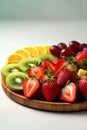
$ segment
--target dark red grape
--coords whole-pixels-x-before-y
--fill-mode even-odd
[[[84,48],[83,49],[83,50],[87,50],[87,47],[86,47]]]
[[[87,48],[87,43],[83,43],[81,44],[82,48],[82,49]]]
[[[57,45],[61,50],[62,50],[68,47],[67,46],[65,43],[62,42]]]
[[[81,51],[82,48],[80,43],[76,41],[71,41],[69,44],[70,49],[76,54],[77,53],[80,51]]]
[[[66,48],[62,50],[61,49],[60,56],[71,56],[72,54],[72,50],[68,47]]]
[[[52,45],[50,48],[50,53],[57,57],[60,57],[60,51],[61,51],[59,47],[55,45]]]

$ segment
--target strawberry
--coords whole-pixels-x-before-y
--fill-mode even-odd
[[[56,61],[55,69],[53,74],[56,75],[58,75],[59,71],[65,68],[65,67],[67,63],[67,61],[65,59],[61,58],[62,59],[58,59],[58,61]]]
[[[35,76],[37,78],[42,80],[45,76],[44,71],[44,67],[41,65],[37,65],[39,66],[36,66],[28,70],[28,75],[31,76]]]
[[[77,76],[74,72],[70,71],[70,81],[74,82],[75,83],[77,79]]]
[[[48,81],[44,83],[43,82],[42,89],[42,93],[46,100],[49,101],[53,101],[60,91],[60,88],[57,84],[56,80],[54,81]]]
[[[87,78],[83,78],[81,79],[80,79],[79,83],[79,87],[82,94],[86,101],[87,99]]]
[[[67,69],[71,71],[77,71],[77,67],[72,63],[69,63],[68,60],[63,59],[65,58],[61,58],[59,59],[58,59],[54,61],[55,67],[54,73],[52,74],[57,75],[58,75],[59,72],[63,69]]]
[[[42,93],[42,87],[39,87],[39,88],[34,95],[33,98],[34,99],[44,100],[44,97]]]
[[[50,60],[46,59],[42,61],[44,62],[42,63],[45,69],[51,70],[50,69],[54,70],[55,69],[55,65],[54,62],[53,62]]]
[[[77,88],[75,84],[72,82],[70,82],[70,83],[66,85],[66,86],[61,89],[59,97],[61,100],[71,103],[76,101]]]
[[[84,50],[82,51],[78,53],[77,52],[76,59],[75,61],[78,63],[80,63],[84,60],[87,60],[87,50]]]
[[[52,62],[56,65],[59,61],[59,59],[57,59]],[[61,58],[60,57],[60,59],[61,59]]]
[[[72,73],[71,71],[67,69],[64,69],[60,71],[57,78],[57,84],[62,87],[65,86],[68,81],[70,81],[75,82],[76,80],[76,76],[73,71]]]
[[[26,98],[32,98],[38,89],[39,89],[40,85],[39,81],[35,79],[28,78],[24,80],[23,83],[23,91]]]

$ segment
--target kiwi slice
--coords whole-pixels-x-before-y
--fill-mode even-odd
[[[4,76],[7,76],[9,73],[21,71],[19,68],[18,64],[16,63],[11,63],[13,64],[8,64],[3,67],[1,71]]]
[[[53,61],[57,59],[57,57],[56,57],[51,54],[42,54],[38,56],[37,55],[37,59],[40,61],[41,59],[41,61],[45,59],[47,59]]]
[[[6,78],[6,83],[7,87],[13,91],[18,91],[18,92],[23,90],[22,84],[24,80],[24,79],[28,78],[28,75],[22,72],[13,72],[9,74]]]
[[[18,64],[19,68],[23,71],[25,72],[32,67],[33,67],[39,63],[39,59],[35,58],[26,58],[28,59],[21,60]]]

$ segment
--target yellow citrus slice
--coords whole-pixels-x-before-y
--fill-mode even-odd
[[[8,63],[13,63],[18,62],[23,59],[25,58],[21,55],[19,54],[13,54],[9,56],[7,60]]]
[[[52,46],[48,45],[43,46],[46,48],[48,55],[50,52],[50,47]]]
[[[15,54],[20,54],[25,58],[29,58],[27,57],[31,58],[31,56],[30,52],[24,49],[20,49],[20,50],[15,51]]]
[[[8,57],[7,62],[9,63],[13,63],[18,62],[23,59],[25,58],[29,58],[36,57],[41,54],[51,53],[50,52],[50,45],[40,46],[42,45],[38,45],[34,46],[30,46],[22,49],[17,50],[12,54]]]
[[[33,57],[37,57],[39,54],[38,50],[34,47],[32,46],[30,47],[23,48],[26,50],[29,52],[30,52],[32,58]]]
[[[38,50],[39,54],[44,54],[42,53],[46,54],[47,52],[46,48],[43,46],[37,45],[34,47]]]

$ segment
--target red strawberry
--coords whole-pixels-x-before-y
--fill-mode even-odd
[[[43,82],[42,89],[42,93],[46,100],[49,101],[53,101],[60,91],[60,88],[57,84],[56,80],[54,81],[48,81],[44,83]]]
[[[57,59],[53,61],[55,65],[59,62],[59,59]]]
[[[75,83],[77,79],[77,77],[75,73],[71,71],[70,72],[70,81],[74,82]]]
[[[29,70],[28,71],[28,75],[31,76],[35,76],[39,79],[43,79],[45,76],[44,71],[44,67],[40,65],[36,66],[32,68]]]
[[[34,94],[33,98],[35,99],[44,100],[44,96],[42,94],[42,87],[39,87],[39,88],[35,94]]]
[[[29,79],[25,79],[23,82],[23,90],[25,97],[30,98],[32,98],[38,89],[39,89],[40,85],[39,81],[35,79],[27,78]]]
[[[63,69],[67,69],[71,71],[76,71],[77,69],[78,68],[74,65],[69,63],[68,60],[66,60],[62,58],[63,59],[58,59],[54,61],[55,67],[55,69],[54,74],[57,75],[59,71]]]
[[[76,80],[76,75],[72,72],[70,70],[64,69],[60,71],[57,78],[57,83],[60,87],[64,87],[68,81],[70,81],[75,82]]]
[[[82,62],[83,60],[87,60],[87,50],[84,50],[82,51],[78,53],[77,52],[76,59],[75,61],[78,63]]]
[[[70,82],[70,83],[61,89],[60,93],[59,98],[64,101],[68,102],[72,103],[70,102],[75,102],[76,100],[77,89],[76,85],[72,82]]]
[[[82,94],[86,101],[87,99],[87,78],[82,78],[79,82],[79,84],[80,90]]]
[[[67,61],[64,59],[57,59],[59,60],[55,62],[57,62],[55,66],[55,69],[53,74],[56,75],[58,75],[59,71],[65,68],[66,67]]]
[[[54,70],[55,69],[55,65],[54,62],[53,62],[50,60],[46,59],[42,61],[44,62],[42,63],[45,69],[51,70],[50,69]]]

